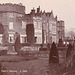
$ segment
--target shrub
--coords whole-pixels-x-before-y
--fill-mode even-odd
[[[69,44],[67,50],[66,57],[69,57],[71,54],[71,52],[73,48],[71,44]]]
[[[59,61],[58,49],[57,48],[55,43],[53,42],[51,46],[49,58],[49,63],[58,63]]]
[[[47,48],[39,48],[39,51],[47,51]]]

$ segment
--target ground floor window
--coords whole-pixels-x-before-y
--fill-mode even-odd
[[[14,43],[14,34],[9,34],[9,43]]]
[[[52,42],[55,42],[56,44],[56,36],[52,36]]]
[[[42,42],[42,37],[38,36],[36,37],[35,37],[34,41],[36,42],[34,43],[41,44]]]
[[[36,44],[37,40],[37,38],[36,36],[34,41],[35,41]]]
[[[2,36],[4,35],[0,34],[0,44],[2,44]]]
[[[20,35],[20,42],[22,43],[26,43],[27,42],[27,38],[26,35]]]

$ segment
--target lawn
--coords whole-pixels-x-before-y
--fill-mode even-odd
[[[16,58],[17,59],[15,60],[20,59],[22,60],[17,61],[13,61],[5,62],[7,61],[2,62],[2,64],[4,68],[3,70],[2,68],[2,73],[5,73],[5,75],[65,75],[64,73],[68,73],[66,75],[75,75],[75,63],[74,65],[71,69],[70,65],[67,69],[65,67],[61,67],[63,66],[59,64],[55,64],[51,63],[53,64],[48,64],[48,58],[42,58],[30,60],[25,60],[21,59],[21,57],[11,56],[9,58],[9,55],[6,59],[11,58],[12,60]],[[6,56],[4,57],[2,57],[4,60]],[[75,56],[74,59],[75,61]],[[0,58],[1,60],[1,57]]]

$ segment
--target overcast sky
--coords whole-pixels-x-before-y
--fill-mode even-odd
[[[68,29],[72,29],[70,28],[74,29],[75,27],[75,0],[0,0],[0,3],[17,3],[15,4],[22,3],[25,7],[26,5],[26,13],[30,12],[30,11],[34,6],[35,10],[39,5],[40,7],[43,11],[45,10],[47,12],[51,11],[52,9],[55,17],[57,15],[58,16],[58,20],[64,20],[65,22],[65,28]]]

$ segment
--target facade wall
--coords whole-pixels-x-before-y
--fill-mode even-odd
[[[3,4],[0,4],[0,12],[14,12],[23,14],[25,10],[25,6],[24,6],[21,4],[16,4],[7,3]]]
[[[14,4],[15,5],[11,4],[1,4],[0,7],[0,24],[1,22],[4,27],[7,33],[8,33],[8,37],[7,38],[9,39],[7,39],[9,43],[12,42],[10,43],[14,43],[15,39],[14,38],[15,32],[17,32],[21,35],[24,35],[25,37],[26,33],[25,29],[22,29],[22,23],[25,12],[25,6]]]
[[[45,13],[45,12],[41,15],[42,21],[42,25],[43,23],[42,30],[43,30],[42,35],[42,40],[43,44],[46,44],[47,42],[47,38],[48,32],[47,34],[48,28],[48,22],[47,24],[48,20],[47,22],[48,19]]]
[[[34,26],[34,32],[35,44],[42,44],[42,21],[41,17],[33,17],[29,18],[29,20],[27,22],[27,24],[33,24]]]
[[[35,44],[42,44],[42,18],[38,16],[34,16],[31,14],[26,14],[25,17],[25,22],[28,24],[33,24],[34,26],[34,34]]]
[[[56,25],[56,21],[50,21],[49,28],[49,36],[51,41],[50,42],[50,43],[54,42],[57,43],[57,38]]]
[[[53,42],[57,43],[57,34],[56,27],[57,29],[56,21],[53,15],[53,12],[48,12],[50,13],[44,13],[42,16],[43,25],[44,35],[45,38],[43,39],[45,40],[44,44],[49,44],[47,43],[51,44]]]
[[[35,9],[33,8],[29,14],[25,14],[25,6],[24,6],[21,4],[12,4],[9,3],[5,4],[0,4],[0,23],[2,23],[3,27],[4,25],[5,31],[9,34],[6,36],[8,36],[7,38],[8,42],[12,42],[11,43],[15,41],[14,39],[15,39],[14,37],[16,36],[14,36],[16,31],[17,32],[20,34],[21,43],[23,43],[27,42],[26,37],[27,37],[26,32],[26,25],[29,24],[34,24],[34,29],[35,43],[38,44],[46,44],[50,43],[51,44],[53,42],[57,43],[60,38],[62,37],[63,41],[64,39],[64,34],[65,36],[64,27],[64,21],[59,21],[59,22],[55,19],[52,10],[51,12],[47,12],[43,11],[45,12],[40,11],[40,7],[36,9],[38,10],[37,11],[35,14]],[[13,41],[10,40],[12,39]]]
[[[57,24],[57,28],[58,40],[61,39],[64,41],[65,36],[65,32],[64,21],[58,21]]]

